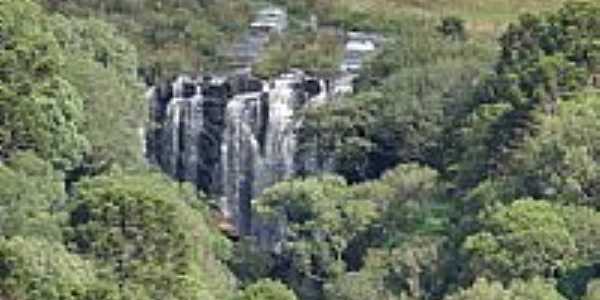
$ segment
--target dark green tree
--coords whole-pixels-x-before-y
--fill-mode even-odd
[[[459,292],[444,299],[449,300],[522,300],[564,300],[566,299],[557,291],[552,283],[540,278],[534,278],[527,281],[517,280],[511,283],[507,289],[501,283],[495,282],[490,282],[484,279],[477,280],[471,288]]]
[[[0,6],[0,71],[0,124],[0,156],[6,157],[17,151],[26,149],[33,150],[41,157],[50,161],[62,170],[73,167],[80,159],[87,142],[81,131],[83,105],[80,93],[62,75],[61,70],[65,62],[65,58],[51,30],[51,20],[40,7],[31,1],[1,1]]]
[[[38,158],[31,152],[14,154],[4,165],[0,163],[0,183],[2,187],[0,191],[0,236],[8,237],[19,236],[36,237],[56,241],[60,241],[62,237],[59,223],[61,216],[55,212],[64,204],[67,197],[64,189],[63,176],[54,170],[50,164]]]
[[[80,19],[72,17],[68,18],[58,15],[53,18],[55,33],[63,50],[69,58],[62,70],[65,76],[78,90],[83,99],[84,117],[81,130],[90,143],[90,148],[86,151],[83,164],[79,169],[81,173],[95,173],[107,169],[112,165],[130,166],[141,163],[143,148],[143,136],[141,132],[147,117],[147,102],[136,74],[138,62],[136,49],[111,25],[96,19]]]
[[[287,226],[287,233],[283,240],[282,258],[289,263],[289,270],[285,271],[283,277],[297,292],[302,297],[315,297],[320,293],[319,288],[325,280],[336,277],[343,273],[346,267],[343,257],[344,250],[348,247],[349,242],[369,225],[376,216],[375,204],[371,202],[352,198],[351,192],[344,180],[338,176],[326,176],[294,180],[280,183],[267,190],[257,201],[257,211],[265,217],[273,219],[282,218]]]
[[[278,281],[274,281],[269,279],[265,279],[257,282],[245,288],[242,292],[240,296],[235,299],[238,300],[296,300],[297,298],[293,291],[289,289],[282,283]]]
[[[84,181],[78,185],[75,200],[70,210],[69,226],[67,236],[74,251],[88,258],[97,260],[119,286],[122,295],[139,299],[225,299],[230,296],[232,279],[217,257],[217,253],[223,256],[229,247],[224,238],[215,232],[204,220],[203,213],[191,207],[193,201],[199,201],[190,189],[182,189],[161,175],[113,175],[98,177]]]
[[[29,238],[17,237],[10,239],[0,239],[0,297],[10,299],[35,300],[39,299],[56,300],[117,300],[116,289],[107,284],[99,281],[93,264],[67,251],[61,243]]]
[[[578,258],[576,239],[569,230],[568,224],[558,208],[547,202],[524,199],[515,202],[509,206],[499,208],[490,214],[481,216],[484,226],[480,232],[467,238],[463,247],[469,256],[469,276],[486,276],[493,279],[508,282],[514,278],[531,278],[537,276],[545,276],[550,277],[557,276],[569,269],[576,266]]]

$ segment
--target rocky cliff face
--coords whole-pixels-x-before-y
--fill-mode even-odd
[[[148,132],[147,153],[149,160],[160,167],[173,178],[195,184],[198,188],[220,199],[219,206],[225,218],[233,224],[239,234],[245,235],[268,229],[252,226],[251,199],[272,184],[290,177],[306,168],[306,157],[299,157],[296,145],[296,130],[302,122],[296,116],[298,111],[309,105],[315,105],[328,100],[323,81],[307,76],[301,72],[292,72],[267,81],[258,80],[242,73],[220,78],[211,77],[195,78],[182,76],[170,83],[153,89],[150,94],[151,118],[155,126]]]

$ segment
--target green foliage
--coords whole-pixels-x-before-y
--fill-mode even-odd
[[[485,104],[480,106],[472,112],[468,114],[462,122],[463,125],[454,136],[459,141],[454,144],[456,156],[455,161],[450,160],[448,168],[455,177],[455,182],[460,186],[466,188],[471,188],[475,186],[484,178],[488,177],[490,172],[490,164],[486,160],[491,151],[488,141],[493,139],[492,126],[507,112],[511,110],[511,106],[503,103],[501,104]]]
[[[447,238],[451,228],[450,218],[452,214],[451,204],[443,202],[446,188],[436,171],[413,164],[399,166],[385,173],[380,179],[355,186],[355,197],[372,201],[378,204],[380,211],[379,218],[374,221],[369,230],[351,245],[354,252],[363,253],[361,275],[370,278],[369,283],[375,285],[372,291],[390,299],[397,297],[401,299],[433,298],[441,296],[445,289],[445,277],[452,273],[449,269],[452,251]]]
[[[80,129],[82,118],[82,100],[80,94],[61,74],[61,69],[64,65],[65,57],[50,29],[51,21],[39,6],[28,0],[24,1],[1,1],[0,6],[0,71],[0,124],[0,156],[9,156],[19,150],[33,150],[43,158],[49,160],[60,168],[69,168],[79,161],[87,143]]]
[[[490,282],[484,279],[478,279],[471,288],[461,291],[444,299],[449,300],[491,300],[510,300],[510,293],[505,290],[501,283],[495,282]]]
[[[273,42],[266,49],[260,60],[253,68],[253,72],[258,76],[264,78],[269,78],[279,75],[288,71],[292,68],[300,69],[317,76],[326,77],[333,77],[338,71],[342,56],[342,51],[339,40],[334,34],[326,32],[318,32],[316,33],[303,33],[288,39],[280,39]]]
[[[297,300],[296,296],[293,291],[289,290],[285,285],[278,281],[275,281],[268,279],[257,282],[247,287],[237,299],[238,300]]]
[[[2,35],[7,37],[2,44],[1,61],[3,72],[0,93],[1,120],[0,129],[0,155],[7,156],[19,150],[32,149],[41,157],[49,160],[60,169],[76,169],[89,173],[104,169],[114,163],[133,165],[141,160],[142,138],[139,131],[144,124],[145,104],[137,77],[137,60],[135,48],[110,25],[95,19],[80,19],[58,15],[50,16],[38,6],[28,1],[10,1],[2,3]]]
[[[203,220],[202,213],[190,207],[185,201],[198,201],[189,190],[181,189],[161,176],[157,175],[114,175],[86,180],[78,185],[76,199],[70,210],[68,237],[77,253],[96,260],[111,273],[127,295],[135,295],[136,299],[155,299],[159,298],[180,299],[223,299],[229,296],[231,291],[231,278],[214,254],[227,249],[222,238],[214,232]]]
[[[276,264],[275,260],[272,254],[259,247],[257,241],[253,238],[244,238],[235,244],[230,258],[227,262],[230,269],[236,276],[242,285],[245,285],[259,281],[261,278],[265,278],[269,276]]]
[[[0,298],[19,300],[184,299],[296,300],[296,295],[278,280],[283,281],[303,300],[422,299],[532,300],[598,299],[598,264],[600,260],[598,171],[598,97],[591,78],[600,71],[600,7],[594,2],[569,3],[557,12],[538,16],[524,15],[501,36],[498,58],[490,75],[482,76],[490,67],[497,48],[478,39],[476,20],[494,21],[449,10],[446,18],[437,18],[432,11],[451,4],[380,0],[327,0],[273,1],[289,10],[293,30],[302,29],[313,12],[322,23],[345,29],[375,30],[387,36],[382,52],[367,62],[357,81],[358,94],[303,111],[299,149],[315,156],[323,167],[331,162],[337,174],[289,180],[270,188],[254,202],[258,220],[285,226],[283,239],[269,252],[244,237],[233,246],[214,229],[203,198],[185,184],[176,184],[159,175],[121,172],[141,163],[139,129],[146,119],[137,72],[149,82],[178,73],[218,68],[224,65],[219,52],[245,28],[254,5],[266,5],[262,1],[164,0],[41,0],[56,15],[50,15],[32,1],[0,1]],[[321,29],[274,41],[253,71],[266,78],[295,67],[328,79],[335,76],[342,52],[336,35]],[[453,6],[473,4],[467,0],[455,0]],[[237,285],[224,262],[239,276]],[[472,6],[485,11],[489,1]],[[522,0],[523,7],[531,7],[532,0]]]
[[[349,187],[340,178],[327,176],[281,183],[266,191],[258,200],[259,211],[266,216],[283,217],[287,220],[288,230],[280,257],[288,263],[285,278],[302,298],[311,299],[320,295],[311,295],[306,290],[314,290],[320,287],[305,283],[325,281],[324,296],[329,299],[357,299],[362,296],[375,295],[389,299],[401,295],[409,296],[438,295],[444,288],[441,280],[447,267],[446,242],[442,236],[448,232],[450,211],[449,206],[437,201],[444,190],[435,171],[413,164],[401,166],[385,174],[381,179]],[[343,274],[344,270],[357,264],[354,260],[363,255],[367,258],[360,272]],[[349,291],[345,289],[356,280],[358,285]]]
[[[596,300],[600,299],[600,282],[597,280],[592,280],[588,285],[587,291],[585,296],[584,296],[583,300]]]
[[[371,202],[352,198],[351,191],[342,178],[335,176],[325,176],[284,182],[266,190],[257,202],[257,210],[263,215],[270,218],[283,217],[288,227],[283,250],[284,255],[290,259],[291,269],[287,271],[290,284],[303,297],[303,292],[298,291],[304,280],[320,282],[328,278],[334,278],[345,270],[345,264],[342,258],[343,253],[351,239],[367,228],[369,224],[376,216],[375,205]]]
[[[303,116],[305,120],[299,134],[301,150],[316,154],[318,161],[333,161],[334,170],[352,182],[378,178],[385,171],[400,163],[416,162],[437,167],[446,164],[447,148],[446,133],[463,114],[470,105],[469,97],[473,89],[473,82],[485,65],[484,61],[491,52],[484,46],[445,39],[426,23],[415,21],[406,21],[406,29],[387,40],[380,54],[367,63],[358,80],[359,93],[343,101],[335,102],[309,109]]]
[[[489,215],[481,215],[484,227],[482,231],[467,238],[463,247],[470,256],[470,276],[486,276],[507,282],[512,278],[530,278],[536,276],[554,276],[574,266],[577,260],[577,249],[575,240],[558,208],[547,202],[524,199],[515,202],[507,207],[501,207]]]
[[[522,147],[515,152],[509,164],[509,173],[512,179],[510,183],[524,195],[567,202],[573,204],[587,205],[598,207],[598,193],[596,188],[599,178],[597,154],[600,149],[596,141],[599,137],[595,136],[600,132],[597,123],[599,109],[597,96],[581,96],[571,101],[559,103],[557,111],[554,115],[541,117],[536,135],[525,140]]]
[[[384,285],[384,283],[379,274],[374,274],[362,271],[357,273],[350,272],[330,283],[325,286],[325,299],[332,300],[358,300],[369,299],[392,300],[396,299]]]
[[[79,257],[70,253],[59,243],[29,238],[16,237],[8,240],[0,238],[0,297],[8,299],[35,300],[41,299],[54,300],[116,300],[115,295],[110,293],[110,288],[100,283],[97,278],[92,264],[83,260]]]
[[[59,173],[53,170],[52,166],[36,157],[31,152],[15,154],[5,165],[0,164],[0,182],[2,186],[0,190],[0,236],[8,237],[19,236],[33,236],[54,241],[62,239],[58,222],[60,215],[53,214],[54,208],[60,205],[67,198],[64,191],[63,176]]]
[[[521,280],[516,280],[512,282],[509,290],[513,294],[512,298],[516,300],[566,300],[566,298],[559,293],[556,289],[553,282],[538,277],[532,279],[527,281]]]
[[[387,172],[378,180],[354,186],[355,197],[359,199],[365,199],[376,203],[381,211],[379,217],[375,222],[375,226],[381,228],[377,233],[369,232],[370,236],[376,236],[371,243],[371,247],[393,248],[401,245],[406,241],[410,241],[416,236],[424,237],[442,235],[448,232],[450,222],[449,218],[451,208],[448,203],[444,203],[442,198],[446,189],[437,172],[429,168],[419,166],[415,164],[399,165],[399,166]]]
[[[42,0],[43,4],[52,11],[60,12],[69,16],[86,17],[92,16],[115,24],[118,29],[133,42],[144,59],[141,63],[141,70],[146,80],[152,82],[167,78],[181,72],[196,72],[200,69],[211,69],[220,67],[221,60],[217,52],[225,47],[235,37],[244,30],[251,16],[251,1],[228,0],[224,1],[168,0],[159,1],[149,0],[131,0],[115,1],[95,0],[88,1],[70,0],[66,1]]]
[[[474,285],[470,288],[459,292],[454,295],[444,298],[447,300],[530,300],[566,300],[554,287],[552,283],[540,278],[533,278],[532,280],[526,281],[519,280],[512,282],[509,288],[504,288],[501,283],[495,282],[490,282],[484,279],[477,280]]]
[[[496,65],[494,74],[484,82],[476,99],[480,104],[495,103],[505,103],[511,106],[491,127],[487,142],[489,150],[480,161],[486,164],[491,174],[502,174],[515,149],[519,148],[527,137],[535,135],[539,121],[539,116],[543,114],[555,114],[559,101],[572,99],[577,91],[585,89],[591,74],[597,70],[597,58],[600,49],[596,46],[600,31],[595,25],[598,21],[598,12],[600,8],[596,3],[588,2],[566,4],[559,12],[543,16],[523,15],[518,22],[509,26],[505,34],[501,37],[500,42],[502,48],[500,58]]]
[[[59,15],[53,18],[55,35],[59,38],[59,43],[69,57],[63,69],[64,76],[78,89],[84,100],[84,121],[81,128],[90,143],[90,148],[86,153],[82,171],[92,173],[116,163],[122,166],[131,166],[141,162],[142,137],[139,130],[145,125],[147,109],[143,91],[136,75],[137,57],[136,49],[125,39],[117,33],[116,28],[100,20],[89,19],[66,18]]]
[[[427,299],[440,297],[446,289],[445,285],[451,272],[448,268],[450,264],[446,237],[421,236],[414,235],[406,238],[404,243],[394,248],[370,249],[365,259],[363,268],[360,273],[371,278],[370,282],[381,286],[374,290],[388,298],[399,297],[399,299]]]
[[[467,39],[465,26],[465,21],[459,17],[454,16],[450,16],[442,19],[442,23],[438,26],[437,30],[446,36],[458,40],[463,40]]]

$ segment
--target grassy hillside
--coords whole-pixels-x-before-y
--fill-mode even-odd
[[[383,25],[408,15],[419,17],[436,17],[452,15],[461,17],[467,21],[467,26],[472,33],[487,36],[499,34],[505,24],[516,19],[519,15],[527,12],[536,13],[555,10],[568,0],[367,0],[341,0],[337,1],[315,0],[296,1],[286,0],[280,0],[279,2],[286,2],[293,7],[305,7],[321,13],[321,17],[325,19],[331,18],[335,21],[347,21],[368,18],[370,23],[377,23]],[[297,2],[304,2],[302,5]]]
[[[454,15],[459,16],[467,20],[469,29],[476,32],[492,33],[497,33],[507,23],[514,20],[520,15],[524,13],[539,13],[556,10],[563,3],[568,2],[565,0],[388,0],[388,2],[393,2],[402,10],[409,9],[419,14],[419,12],[431,15]]]

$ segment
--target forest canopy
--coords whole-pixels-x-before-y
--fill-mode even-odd
[[[433,2],[376,0],[356,1],[160,0],[0,0],[0,299],[23,300],[211,300],[537,300],[600,300],[600,87],[600,2],[521,0],[508,11],[494,0]],[[381,50],[367,60],[355,79],[355,93],[299,111],[298,148],[302,153],[314,153],[319,163],[332,165],[328,172],[305,172],[271,186],[252,201],[252,213],[266,223],[283,225],[276,248],[266,249],[256,237],[235,235],[223,229],[223,216],[212,207],[216,196],[166,176],[145,160],[143,132],[149,127],[146,89],[180,74],[217,70],[226,65],[224,50],[243,34],[255,10],[270,3],[285,8],[290,16],[290,36],[282,35],[270,42],[253,72],[264,80],[298,67],[315,77],[333,78],[342,59],[339,38],[330,30],[308,30],[305,23],[313,14],[326,29],[375,31],[386,36]]]

